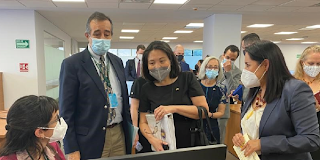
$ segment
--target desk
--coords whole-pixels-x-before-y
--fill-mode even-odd
[[[230,104],[230,117],[227,124],[226,129],[226,134],[225,143],[227,146],[228,151],[233,154],[233,155],[237,157],[237,155],[234,150],[233,148],[233,144],[232,140],[233,136],[237,133],[240,133],[240,128],[241,110],[241,104]]]
[[[5,141],[5,137],[6,133],[7,132],[5,128],[6,124],[7,124],[6,119],[2,118],[5,117],[6,117],[7,113],[7,111],[0,111],[0,118],[1,116],[0,121],[0,147],[2,147],[2,145],[3,145]]]

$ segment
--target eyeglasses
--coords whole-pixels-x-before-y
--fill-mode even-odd
[[[57,116],[55,120],[51,122],[48,123],[48,126],[56,122],[58,122],[60,125],[61,123],[60,117],[61,118],[58,113]],[[37,127],[40,129],[53,129],[55,128],[41,127]]]

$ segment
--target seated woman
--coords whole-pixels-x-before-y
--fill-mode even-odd
[[[209,112],[210,122],[211,126],[208,126],[207,121],[204,121],[206,128],[206,133],[209,140],[211,141],[210,131],[208,127],[212,127],[211,128],[216,139],[219,144],[220,142],[220,132],[218,123],[217,118],[221,118],[224,114],[227,101],[226,93],[227,91],[226,86],[218,82],[222,79],[223,75],[219,60],[217,58],[213,57],[207,57],[203,62],[200,68],[199,77],[201,86],[205,94],[206,99],[209,106]]]
[[[294,75],[297,79],[301,80],[307,83],[312,90],[314,95],[319,94],[320,90],[320,45],[314,45],[306,48],[299,59],[297,63],[296,68]],[[316,99],[316,106],[318,122],[320,125],[320,111],[319,113],[320,107],[319,103]],[[311,152],[312,157],[314,160],[319,159],[320,159],[320,150],[316,151],[318,152]]]
[[[307,84],[294,78],[290,73],[287,67],[282,53],[279,47],[275,44],[269,41],[262,41],[245,48],[245,67],[240,78],[244,86],[250,88],[246,103],[241,109],[241,125],[242,133],[236,134],[233,138],[233,142],[235,146],[241,147],[246,157],[255,152],[260,156],[262,160],[312,160],[309,152],[315,151],[319,148],[320,144],[319,127],[316,115],[315,102],[312,91]],[[250,139],[246,144],[242,134],[247,134]]]
[[[166,142],[156,138],[152,135],[146,119],[146,115],[149,111],[154,112],[156,120],[161,120],[165,114],[173,113],[174,119],[176,142],[177,148],[191,147],[191,133],[190,128],[192,122],[199,118],[196,106],[202,106],[208,109],[208,106],[203,92],[200,85],[197,81],[195,75],[191,72],[180,72],[179,64],[171,48],[167,43],[159,41],[154,41],[146,49],[143,56],[143,74],[148,81],[142,88],[139,110],[140,110],[140,130],[154,148],[158,151],[164,150],[162,145],[166,145]]]
[[[66,160],[56,141],[59,141],[63,139],[67,129],[67,125],[63,119],[59,117],[58,104],[55,100],[49,97],[41,96],[29,95],[16,100],[9,110],[7,115],[6,136],[6,141],[3,147],[0,152],[0,160],[15,160],[19,159],[28,160]]]

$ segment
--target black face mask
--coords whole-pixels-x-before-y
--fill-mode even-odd
[[[199,67],[196,63],[195,68],[195,69],[198,73],[199,70]]]
[[[177,55],[177,59],[179,63],[184,57],[183,55]]]

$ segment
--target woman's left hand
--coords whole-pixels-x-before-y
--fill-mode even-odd
[[[260,139],[256,139],[258,140],[250,140],[246,143],[242,149],[243,150],[245,150],[244,154],[246,158],[247,157],[250,156],[253,152],[260,151],[261,149]]]
[[[160,106],[154,110],[154,113],[156,121],[157,121],[161,120],[164,116],[165,115],[170,113],[174,113],[174,106],[161,106],[163,105]]]

